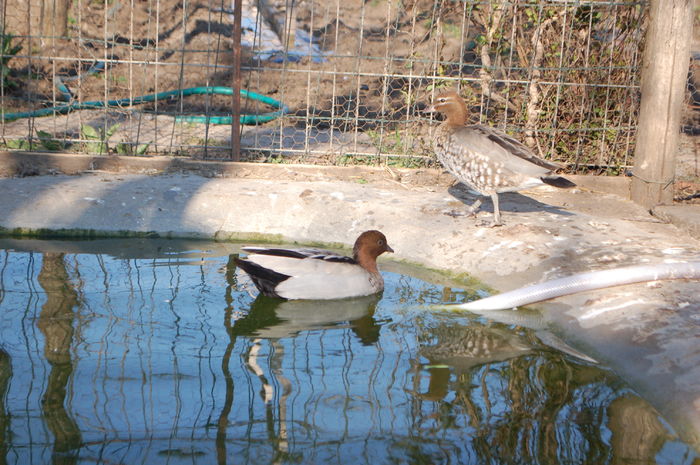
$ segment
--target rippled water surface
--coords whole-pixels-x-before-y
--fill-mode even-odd
[[[426,304],[474,299],[472,291],[435,284],[408,275],[385,261],[380,264],[388,283],[383,296],[331,302],[286,302],[261,297],[236,270],[232,258],[239,248],[232,245],[140,240],[69,242],[3,240],[0,257],[0,463],[211,464],[319,463],[373,464],[592,463],[693,463],[697,456],[648,403],[609,370],[546,346],[533,331],[463,314],[430,312]],[[444,278],[413,270],[427,279],[445,284]]]

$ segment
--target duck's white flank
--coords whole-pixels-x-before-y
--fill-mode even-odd
[[[276,286],[275,291],[281,297],[287,299],[335,299],[375,294],[383,289],[383,280],[380,273],[371,273],[360,266],[352,263],[334,262],[312,257],[302,259],[258,254],[250,254],[246,260],[290,277]]]

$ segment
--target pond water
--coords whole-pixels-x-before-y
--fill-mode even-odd
[[[530,329],[491,322],[481,317],[427,310],[426,304],[474,299],[474,290],[445,285],[445,279],[416,269],[427,281],[385,261],[380,262],[387,283],[383,296],[327,302],[288,302],[260,297],[234,266],[235,245],[140,240],[69,242],[2,240],[0,246],[0,463],[70,463],[324,464],[643,463],[692,464],[699,456],[679,438],[655,409],[608,369],[546,346]]]

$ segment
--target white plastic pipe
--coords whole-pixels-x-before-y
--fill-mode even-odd
[[[608,270],[596,271],[578,274],[533,285],[466,303],[448,306],[459,309],[480,311],[508,309],[526,305],[566,295],[609,287],[648,281],[679,279],[700,279],[700,261],[680,263],[669,263],[650,265],[633,266]]]

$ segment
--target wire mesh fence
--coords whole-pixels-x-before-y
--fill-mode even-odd
[[[521,139],[539,155],[562,163],[575,172],[618,173],[632,162],[639,100],[639,78],[646,20],[644,1],[581,1],[455,2],[443,0],[334,0],[243,0],[243,88],[256,94],[242,102],[242,113],[248,116],[242,131],[243,160],[342,164],[379,162],[408,167],[432,164],[431,136],[436,122],[423,112],[436,92],[446,88],[458,89],[471,108],[471,121],[493,125]],[[232,0],[193,2],[186,0],[158,0],[119,2],[111,0],[2,0],[2,64],[0,102],[3,119],[1,139],[7,148],[143,155],[152,153],[224,159],[231,149],[230,120],[231,96],[218,92],[231,84]]]

